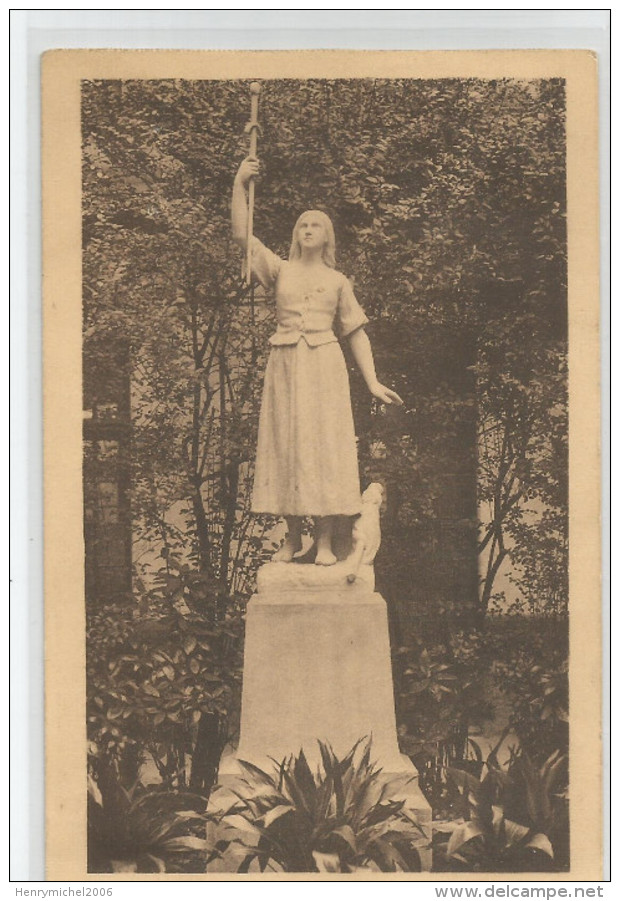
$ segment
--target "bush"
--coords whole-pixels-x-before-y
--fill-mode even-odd
[[[139,781],[127,788],[123,785],[118,766],[94,749],[89,758],[88,822],[88,873],[128,872],[200,872],[204,870],[204,861],[208,847],[206,840],[206,798],[188,793],[147,791]]]
[[[568,634],[566,617],[549,621],[533,618],[520,622],[520,618],[508,617],[506,623],[490,637],[493,657],[492,675],[498,688],[506,694],[512,705],[511,724],[518,736],[521,745],[531,758],[541,763],[556,749],[568,753],[568,699],[569,695],[568,672]]]
[[[450,794],[445,777],[445,768],[457,762],[462,766],[472,756],[480,758],[479,750],[469,736],[470,728],[492,717],[493,709],[486,697],[484,679],[490,665],[484,635],[476,630],[456,629],[444,644],[398,649],[394,659],[396,707],[401,750],[409,755],[420,773],[420,785],[436,813],[447,813],[450,805]]]
[[[242,664],[243,613],[239,610],[217,617],[208,606],[199,611],[194,597],[205,588],[201,575],[181,565],[176,572],[161,573],[158,589],[126,605],[109,605],[87,613],[87,700],[89,737],[106,756],[125,766],[133,766],[135,778],[146,751],[151,755],[167,787],[184,788],[187,783],[187,755],[210,760],[210,773],[203,772],[201,786],[193,779],[193,787],[208,789],[214,779],[221,750],[235,724]],[[209,747],[196,747],[200,736]]]
[[[417,846],[427,841],[421,828],[404,810],[404,802],[389,799],[396,783],[386,781],[370,759],[370,743],[360,749],[360,742],[340,761],[329,746],[319,742],[323,769],[313,774],[303,752],[284,760],[270,774],[249,763],[241,762],[246,774],[238,791],[239,801],[223,815],[240,815],[257,835],[256,846],[247,846],[247,853],[238,870],[245,873],[255,861],[263,872],[268,866],[288,872],[327,872],[350,873],[365,869],[389,872],[418,872],[421,868]]]
[[[447,771],[460,792],[463,820],[453,823],[450,830],[438,830],[434,837],[434,867],[435,871],[488,872],[544,872],[568,869],[568,815],[566,795],[567,777],[567,758],[557,750],[538,769],[524,751],[513,755],[508,765],[503,768],[497,763],[497,746],[486,761],[486,774],[480,780],[467,771],[451,768]]]

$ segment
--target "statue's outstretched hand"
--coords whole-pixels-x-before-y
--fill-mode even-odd
[[[377,383],[370,388],[372,394],[381,402],[387,404],[394,404],[401,406],[405,403],[400,396],[394,391],[377,382]]]

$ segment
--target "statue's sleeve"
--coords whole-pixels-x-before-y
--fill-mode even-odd
[[[357,329],[365,324],[369,321],[358,301],[355,296],[350,281],[344,277],[339,293],[339,297],[336,317],[334,325],[336,333],[340,337],[344,337],[349,335]]]
[[[274,288],[283,260],[263,245],[261,241],[253,236],[252,241],[251,268],[253,281],[260,283],[265,289],[270,290]]]

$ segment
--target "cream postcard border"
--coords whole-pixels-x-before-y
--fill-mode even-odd
[[[46,874],[50,880],[168,880],[172,881],[337,878],[352,880],[355,876],[269,876],[144,874],[88,875],[86,861],[84,541],[82,520],[81,251],[81,177],[80,82],[84,79],[132,79],[415,78],[564,78],[567,90],[568,262],[569,308],[570,687],[571,874],[436,874],[436,879],[601,880],[603,863],[602,836],[600,446],[598,112],[596,55],[588,51],[539,50],[465,51],[254,51],[58,50],[45,53],[42,68],[44,466],[45,602]],[[378,880],[427,880],[431,874],[376,874]]]

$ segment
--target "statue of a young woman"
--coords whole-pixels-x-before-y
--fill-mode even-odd
[[[349,280],[335,269],[335,241],[332,223],[325,213],[311,210],[300,217],[294,227],[288,262],[278,257],[253,237],[251,249],[252,277],[275,295],[278,328],[270,340],[272,347],[265,375],[260,418],[252,504],[253,512],[285,516],[288,528],[287,538],[272,559],[288,563],[301,548],[302,517],[314,517],[316,527],[316,564],[328,566],[337,562],[331,546],[335,517],[359,515],[361,508],[359,473],[347,370],[338,339],[346,338],[370,392],[385,404],[403,404],[400,396],[377,380],[371,346],[363,326],[369,321],[354,296]],[[232,202],[232,228],[234,241],[247,251],[247,212],[246,188],[250,179],[259,173],[259,161],[248,156],[241,164],[234,182]]]

